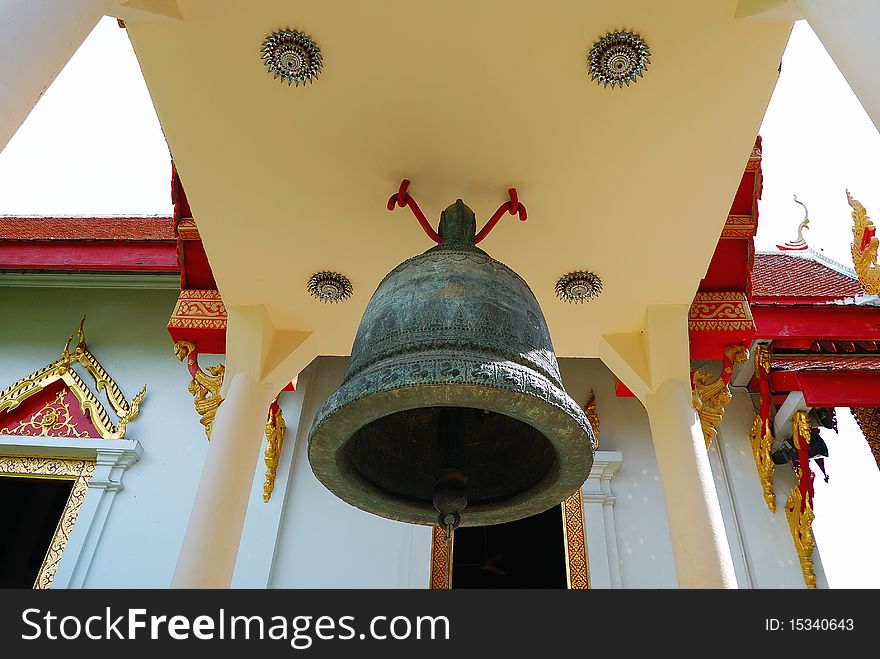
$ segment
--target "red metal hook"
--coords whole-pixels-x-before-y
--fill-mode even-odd
[[[387,209],[392,212],[396,206],[401,207],[408,206],[425,232],[435,243],[442,244],[443,239],[433,228],[413,198],[409,195],[408,190],[410,183],[410,179],[403,179],[397,192],[390,197],[387,204]],[[485,239],[506,212],[512,215],[518,215],[521,221],[527,221],[527,212],[525,207],[518,199],[516,188],[509,188],[509,200],[502,204],[480,231],[475,236],[474,245]]]
[[[475,244],[479,243],[486,238],[501,218],[506,211],[513,216],[518,214],[521,221],[527,221],[527,212],[525,207],[518,199],[518,195],[515,187],[508,190],[509,196],[509,201],[501,205],[486,224],[477,234],[475,238]]]
[[[433,241],[439,244],[443,242],[442,237],[435,231],[426,218],[413,198],[409,195],[408,190],[410,183],[409,179],[403,179],[400,185],[398,192],[390,197],[387,206],[388,211],[393,211],[396,206],[402,207],[406,205],[410,208],[416,218],[424,231]]]

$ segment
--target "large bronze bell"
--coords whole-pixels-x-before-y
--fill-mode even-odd
[[[335,494],[352,505],[384,517],[419,524],[438,523],[448,527],[496,524],[527,517],[555,506],[583,484],[593,463],[594,437],[585,413],[563,388],[547,325],[535,296],[521,277],[474,245],[476,226],[474,214],[460,199],[442,212],[439,229],[443,243],[397,266],[378,286],[361,320],[344,382],[317,412],[309,437],[309,459],[316,477]]]

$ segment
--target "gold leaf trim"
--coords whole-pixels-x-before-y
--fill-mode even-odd
[[[809,502],[803,500],[802,494],[797,484],[792,489],[786,504],[785,510],[797,554],[800,562],[805,583],[809,589],[815,589],[817,580],[814,571],[812,556],[815,549],[815,542],[811,526],[815,516]]]
[[[871,294],[880,294],[880,270],[877,266],[878,246],[878,239],[875,226],[868,216],[865,208],[859,201],[853,198],[847,189],[846,193],[848,202],[852,210],[851,216],[853,221],[853,241],[851,248],[854,269],[866,293]]]
[[[278,396],[270,407],[265,429],[267,441],[264,457],[266,468],[265,479],[263,489],[263,501],[268,503],[273,492],[278,464],[286,432],[286,426],[281,408],[278,404]]]
[[[146,395],[146,384],[129,405],[118,386],[86,346],[84,331],[85,316],[83,316],[76,334],[71,336],[64,347],[61,358],[14,383],[0,393],[0,412],[13,410],[29,397],[38,393],[58,380],[64,382],[78,400],[82,412],[88,416],[103,439],[124,439],[126,432],[127,424],[138,416],[140,404]],[[94,380],[98,391],[104,390],[112,407],[120,419],[118,425],[114,426],[105,408],[77,373],[71,367],[74,362],[81,364]],[[69,347],[75,335],[79,339],[72,354]]]
[[[587,402],[583,408],[583,410],[590,424],[596,443],[596,450],[599,446],[600,420],[598,413],[595,394],[593,390],[591,390]]]
[[[589,573],[581,490],[579,488],[562,503],[562,513],[565,541],[566,574],[569,589],[589,589]]]
[[[567,583],[569,589],[589,589],[589,571],[581,490],[579,489],[561,503],[562,514],[564,551]],[[432,541],[430,571],[430,589],[435,590],[451,589],[452,580],[452,567],[455,531],[447,541],[444,529],[434,526],[432,530]]]
[[[51,587],[58,566],[88,490],[88,483],[94,474],[95,462],[87,460],[82,460],[20,456],[0,456],[0,475],[27,476],[49,478],[70,479],[74,480],[69,497],[62,512],[33,587],[37,589],[47,589]]]
[[[880,468],[880,408],[862,408],[851,408],[851,412],[855,418],[871,450],[878,468]]]
[[[766,504],[771,512],[776,513],[776,498],[773,485],[773,478],[776,469],[771,456],[771,449],[774,439],[768,422],[766,429],[760,415],[756,415],[749,433],[749,439],[756,467]]]
[[[445,530],[437,526],[432,526],[432,545],[430,571],[430,590],[443,590],[451,588],[452,551],[454,539],[454,530],[450,538],[446,538]]]
[[[223,401],[220,391],[222,385],[225,369],[223,364],[207,367],[207,373],[198,365],[198,353],[195,345],[188,341],[179,341],[174,344],[174,354],[181,362],[185,359],[192,378],[188,386],[188,391],[194,398],[194,405],[201,422],[205,429],[206,437],[210,440],[214,420],[218,407]]]

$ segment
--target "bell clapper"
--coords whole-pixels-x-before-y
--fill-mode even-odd
[[[466,456],[464,439],[466,430],[463,414],[457,407],[441,408],[438,429],[438,438],[440,463],[440,469],[433,493],[433,504],[438,513],[438,524],[444,529],[447,543],[451,537],[453,531],[461,524],[461,513],[466,507],[468,502],[467,495]]]

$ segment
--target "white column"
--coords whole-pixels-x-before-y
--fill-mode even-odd
[[[727,541],[718,498],[698,417],[692,406],[691,390],[687,381],[672,379],[663,383],[647,396],[644,402],[648,414],[664,496],[678,582],[681,588],[736,588],[736,582],[732,559]]]
[[[246,512],[262,441],[269,405],[277,392],[272,385],[261,383],[248,373],[240,372],[231,376],[226,398],[219,407],[213,426],[210,444],[172,582],[172,588],[230,588]]]
[[[611,492],[611,481],[622,463],[622,454],[616,451],[596,451],[590,475],[582,487],[582,495],[590,584],[590,589],[621,589],[622,584],[613,509],[616,499]]]
[[[4,148],[42,95],[110,6],[112,0],[4,0],[0,6],[0,106],[0,152]]]
[[[643,403],[648,415],[664,497],[678,583],[681,588],[737,588],[737,583],[718,498],[697,413],[693,408],[690,380],[690,362],[687,317],[689,305],[649,305],[646,309],[644,333],[604,335],[599,355],[607,365]]]
[[[880,69],[876,66],[880,59],[880,3],[876,0],[793,0],[823,44],[878,130],[880,130]]]

